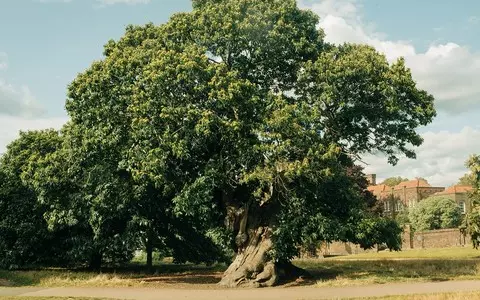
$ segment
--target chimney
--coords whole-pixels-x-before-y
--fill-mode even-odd
[[[376,174],[367,174],[366,176],[367,182],[368,180],[369,185],[376,185]]]

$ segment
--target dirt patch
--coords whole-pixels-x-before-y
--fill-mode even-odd
[[[1,279],[0,277],[0,287],[10,287],[14,285],[9,281],[5,279]]]
[[[221,272],[214,272],[216,273],[196,274],[180,274],[166,275],[150,276],[152,277],[137,279],[142,283],[148,284],[152,284],[157,287],[166,287],[185,288],[208,289],[213,289],[218,288],[217,283],[221,280],[223,273]]]

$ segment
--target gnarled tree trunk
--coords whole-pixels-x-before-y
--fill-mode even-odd
[[[273,286],[282,281],[308,274],[301,269],[294,266],[290,262],[282,263],[276,262],[268,255],[273,246],[272,238],[272,231],[269,220],[265,215],[266,208],[257,207],[253,208],[246,205],[242,207],[228,207],[228,225],[234,228],[238,233],[236,237],[237,254],[233,262],[225,272],[222,279],[219,284],[226,287],[268,287]]]

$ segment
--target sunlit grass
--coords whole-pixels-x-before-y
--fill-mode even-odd
[[[480,258],[480,251],[468,246],[466,247],[438,248],[439,249],[415,249],[400,251],[391,251],[371,252],[345,256],[340,256],[332,259],[383,259],[387,258],[392,259],[426,259],[430,258],[455,259]]]
[[[327,286],[351,286],[373,284],[380,284],[392,282],[420,282],[437,281],[460,280],[473,280],[480,279],[480,260],[464,259],[454,259],[446,260],[436,259],[414,260],[399,260],[384,259],[380,260],[299,260],[294,263],[298,266],[306,269],[313,275],[316,280],[316,285],[320,287]]]
[[[462,300],[466,299],[473,300],[480,300],[480,292],[464,292],[460,293],[450,293],[434,294],[412,295],[397,296],[377,297],[359,298],[355,298],[355,300]]]
[[[187,265],[162,264],[164,265],[156,265],[154,272],[148,272],[136,265],[116,270],[110,269],[106,269],[101,272],[95,272],[74,270],[60,269],[24,270],[8,271],[0,270],[0,286],[11,286],[15,287],[26,286],[55,287],[151,287],[180,284],[213,284],[220,280],[221,272],[227,267],[222,264],[210,266],[185,264]]]
[[[371,253],[323,259],[310,259],[294,260],[295,264],[308,270],[314,277],[314,284],[319,287],[328,286],[349,286],[395,282],[419,282],[457,280],[469,280],[480,279],[480,259],[475,258],[480,255],[480,251],[474,250],[467,247],[461,248],[418,250],[411,250],[399,252],[389,252]],[[146,272],[144,266],[137,263],[124,268],[114,269],[104,269],[101,273],[78,270],[54,269],[14,271],[0,271],[0,286],[81,287],[178,287],[215,288],[226,266],[222,265],[209,266],[188,264],[182,265],[176,265],[164,259],[161,264],[156,265],[153,272]]]
[[[81,297],[83,298],[71,297],[30,297],[12,296],[0,296],[0,300],[114,300],[116,299],[108,298],[87,298]]]

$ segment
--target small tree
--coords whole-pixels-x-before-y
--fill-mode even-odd
[[[410,210],[409,218],[414,229],[418,231],[431,230],[457,227],[461,224],[462,218],[461,211],[455,201],[451,199],[443,197],[430,197],[420,202],[417,206]]]
[[[480,155],[472,155],[465,165],[470,168],[471,174],[470,176],[473,184],[473,191],[470,195],[471,205],[471,211],[467,214],[466,223],[467,233],[469,233],[471,237],[473,245],[476,249],[480,244]]]
[[[469,185],[473,186],[475,183],[475,181],[471,173],[466,173],[460,178],[457,184],[460,185]]]
[[[397,185],[402,182],[405,182],[409,180],[408,178],[403,178],[400,176],[396,177],[391,177],[384,180],[381,184],[384,184],[388,186],[393,187]]]

